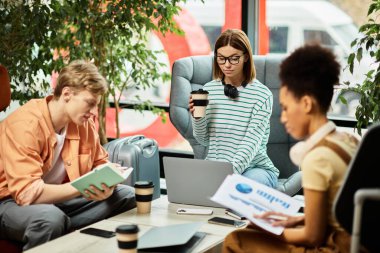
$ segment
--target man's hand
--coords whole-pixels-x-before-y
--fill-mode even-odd
[[[102,184],[102,190],[101,190],[96,187],[92,185],[90,188],[85,190],[85,194],[87,195],[83,195],[87,200],[100,201],[104,200],[111,196],[116,186],[108,187],[104,184]]]

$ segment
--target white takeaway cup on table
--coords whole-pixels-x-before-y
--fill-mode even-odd
[[[137,209],[137,213],[141,214],[145,214],[150,213],[151,209],[151,203],[153,198],[154,186],[153,182],[149,181],[136,181],[134,185],[135,190],[135,194]]]
[[[137,225],[132,224],[130,225],[121,225],[116,228],[116,234],[118,245],[119,253],[137,253],[138,235],[139,229]]]

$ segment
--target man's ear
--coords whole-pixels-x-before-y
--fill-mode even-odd
[[[61,96],[65,102],[68,102],[70,99],[73,93],[72,92],[71,88],[66,86],[66,87],[63,88],[61,94]]]

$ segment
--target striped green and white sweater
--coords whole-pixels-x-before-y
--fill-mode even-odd
[[[206,117],[199,119],[192,118],[193,130],[194,136],[201,145],[208,146],[208,153],[206,159],[211,160],[226,161],[233,164],[234,172],[241,174],[247,170],[257,168],[273,170],[278,176],[279,170],[275,168],[266,151],[266,146],[270,132],[270,117],[272,112],[273,98],[272,94],[268,88],[255,79],[252,83],[248,84],[245,88],[239,87],[239,95],[237,99],[233,99],[229,98],[224,95],[224,86],[220,81],[214,80],[204,85],[203,89],[209,91],[209,104],[206,110]]]

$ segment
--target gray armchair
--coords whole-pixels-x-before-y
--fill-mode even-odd
[[[301,173],[296,166],[293,165],[289,157],[289,150],[295,142],[286,132],[280,121],[280,115],[281,111],[278,100],[280,84],[278,76],[279,70],[279,65],[282,59],[281,57],[254,56],[254,60],[257,74],[257,79],[269,87],[273,94],[273,110],[271,118],[271,129],[269,141],[267,147],[269,156],[272,160],[274,164],[280,171],[280,177],[278,189],[279,190],[291,196],[297,193],[301,188]],[[188,109],[188,104],[190,92],[197,89],[202,88],[204,84],[212,80],[212,66],[213,56],[196,56],[183,58],[176,61],[173,66],[172,73],[170,101],[170,120],[183,137],[188,140],[193,150],[195,159],[204,159],[207,154],[207,150],[205,146],[200,145],[194,137],[191,120],[191,116]]]
[[[380,252],[379,232],[373,232],[378,230],[380,226],[380,220],[379,216],[380,210],[380,184],[379,180],[380,176],[379,164],[377,159],[379,154],[378,148],[380,141],[380,123],[370,126],[361,140],[355,155],[351,160],[344,180],[341,187],[336,196],[333,208],[333,212],[337,220],[346,231],[351,234],[351,252],[354,253],[362,252],[360,245],[364,246],[371,252]]]

